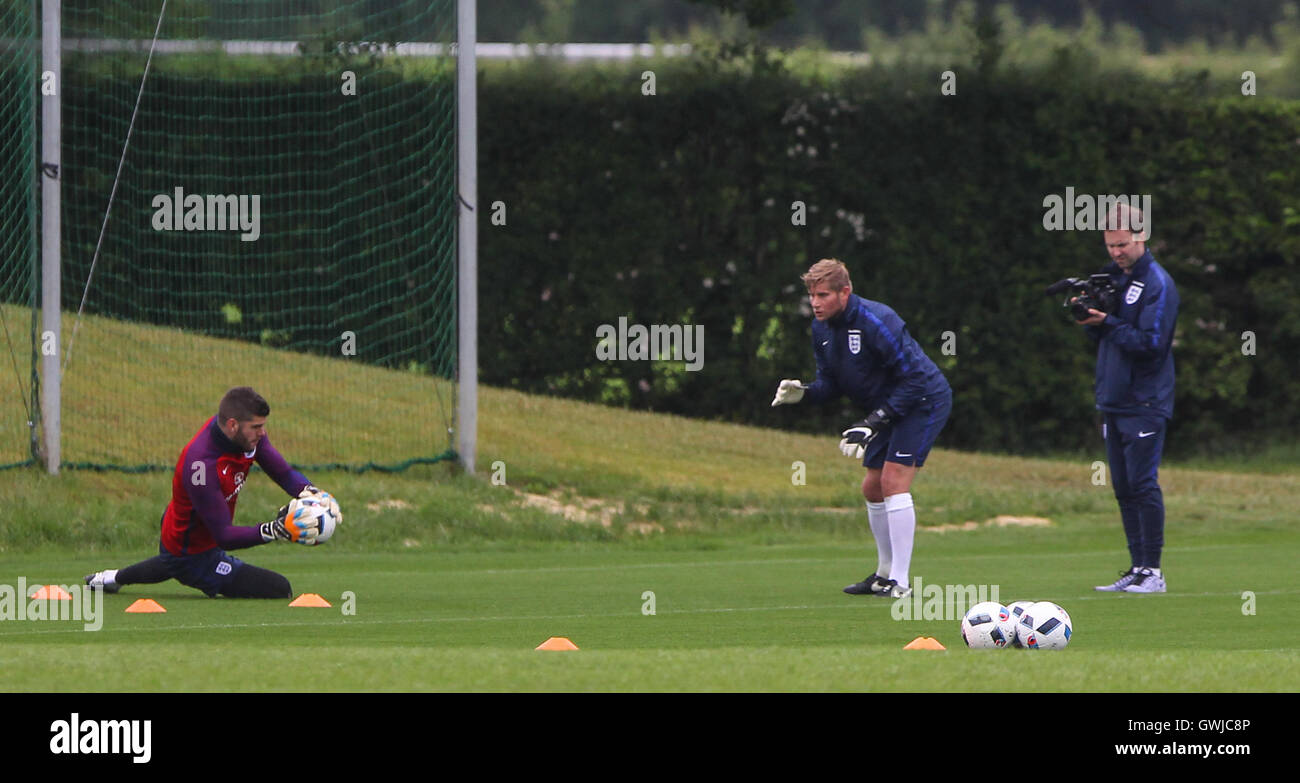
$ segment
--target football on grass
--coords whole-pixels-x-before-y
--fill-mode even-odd
[[[966,614],[961,623],[961,635],[968,647],[980,649],[1000,649],[1012,643],[1015,631],[1010,612],[1007,607],[997,602],[988,601],[975,604]]]
[[[1013,623],[1017,631],[1012,641],[1012,646],[1019,648],[1021,645],[1018,632],[1020,620],[1026,610],[1035,602],[1026,600],[1012,602],[1007,604],[1007,606],[1011,613]]]
[[[1065,648],[1069,644],[1073,632],[1072,621],[1068,613],[1061,607],[1051,602],[1041,601],[1029,606],[1024,612],[1015,627],[1020,647],[1033,650],[1057,650]]]

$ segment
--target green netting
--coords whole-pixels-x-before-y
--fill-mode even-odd
[[[30,443],[31,391],[34,386],[33,345],[29,337],[33,330],[33,300],[36,290],[32,276],[36,250],[36,214],[35,199],[36,155],[34,114],[38,75],[36,69],[41,47],[35,26],[34,1],[0,3],[0,468],[31,463]]]
[[[168,467],[229,386],[251,385],[269,399],[271,439],[296,465],[391,469],[452,456],[455,357],[455,67],[449,51],[455,30],[455,0],[391,0],[364,2],[168,2],[81,320],[74,325],[132,116],[162,0],[64,4],[63,249],[64,351],[63,460],[66,467]]]

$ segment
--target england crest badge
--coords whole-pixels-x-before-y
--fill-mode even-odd
[[[1144,287],[1144,283],[1139,281],[1133,281],[1127,290],[1125,296],[1125,303],[1129,305],[1135,304],[1140,298]]]
[[[848,334],[848,346],[851,354],[857,355],[860,351],[861,345],[861,332],[858,330],[850,330]]]

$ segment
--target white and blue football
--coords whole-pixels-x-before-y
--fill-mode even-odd
[[[974,604],[961,621],[961,636],[968,647],[978,649],[999,649],[1009,646],[1015,638],[1012,618],[1009,608],[997,602],[988,601]]]
[[[1055,650],[1064,649],[1070,642],[1073,632],[1073,623],[1068,613],[1061,607],[1051,602],[1039,601],[1025,609],[1015,627],[1017,638],[1021,647],[1032,650]]]

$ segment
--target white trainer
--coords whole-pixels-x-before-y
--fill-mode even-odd
[[[1100,585],[1093,588],[1097,591],[1110,592],[1118,592],[1125,591],[1128,586],[1133,583],[1137,576],[1137,569],[1131,568],[1123,573],[1122,571],[1119,579],[1109,585]]]
[[[107,593],[116,593],[120,590],[120,586],[116,583],[115,578],[117,573],[117,569],[110,569],[91,574],[86,576],[84,580],[86,585],[92,588],[101,589]]]
[[[1163,576],[1155,573],[1149,568],[1142,568],[1137,573],[1133,581],[1123,589],[1127,593],[1163,593],[1167,591],[1167,586]]]

